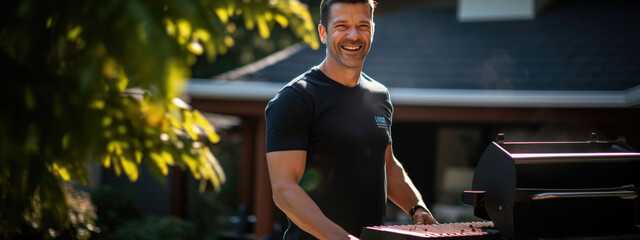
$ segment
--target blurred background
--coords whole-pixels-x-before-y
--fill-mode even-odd
[[[378,1],[375,17],[376,28],[372,49],[365,62],[364,72],[389,87],[394,108],[393,127],[394,151],[440,222],[477,221],[472,208],[460,204],[460,193],[471,188],[474,167],[484,150],[499,133],[505,133],[505,141],[588,141],[591,133],[597,133],[600,140],[625,140],[637,150],[640,145],[639,109],[640,83],[640,34],[632,29],[639,27],[638,4],[630,1]],[[257,129],[253,147],[256,157],[245,164],[253,166],[253,173],[241,178],[260,178],[263,138],[263,111],[267,100],[288,81],[321,61],[325,54],[322,46],[318,51],[302,45],[292,45],[274,54],[230,71],[197,77],[190,82],[191,103],[205,111],[239,116],[240,129]],[[270,195],[254,188],[269,188],[265,181],[248,180],[253,186],[239,189],[253,199],[245,200],[259,218],[271,218],[272,205],[262,206],[254,201],[268,201]],[[410,218],[390,202],[387,213],[388,224],[410,224]],[[276,208],[273,217],[277,232],[286,227],[286,220]]]
[[[592,133],[597,133],[600,140],[624,140],[636,150],[640,149],[640,34],[640,4],[635,1],[511,0],[379,0],[375,14],[375,34],[372,49],[365,62],[364,72],[389,88],[394,106],[394,116],[392,128],[394,151],[438,220],[442,222],[477,221],[472,208],[461,204],[460,193],[471,189],[474,167],[484,150],[499,133],[505,133],[505,141],[588,141]],[[264,107],[277,91],[290,80],[321,62],[325,55],[324,46],[314,49],[312,43],[290,28],[270,25],[268,37],[259,28],[249,28],[241,13],[223,24],[234,43],[213,59],[206,52],[187,57],[189,73],[182,99],[210,121],[221,140],[208,146],[224,171],[227,180],[216,190],[215,186],[204,187],[189,169],[175,164],[165,175],[154,174],[147,165],[141,165],[135,182],[97,161],[86,163],[88,184],[74,184],[70,189],[78,192],[78,201],[97,206],[84,211],[93,215],[100,232],[91,230],[91,239],[280,239],[287,226],[286,217],[273,204],[264,154],[265,138]],[[411,219],[389,201],[387,212],[387,224],[411,224]],[[300,0],[307,6],[314,26],[319,22],[318,0]],[[45,233],[44,238],[59,239],[65,236]]]

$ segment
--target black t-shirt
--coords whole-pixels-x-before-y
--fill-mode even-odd
[[[392,107],[387,88],[362,73],[356,87],[350,88],[333,81],[315,67],[288,83],[269,103],[266,109],[267,135],[267,152],[290,150],[307,150],[306,170],[301,185],[326,216],[351,234],[358,236],[363,226],[383,225],[387,195],[386,195],[385,150],[391,142],[391,131]],[[284,239],[315,239],[291,222]]]

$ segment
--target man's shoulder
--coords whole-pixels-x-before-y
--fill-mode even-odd
[[[294,78],[285,85],[279,92],[286,91],[294,91],[298,93],[298,94],[302,94],[307,93],[314,88],[309,85],[315,85],[320,79],[317,68],[314,67]]]
[[[309,80],[313,78],[310,76],[310,72],[311,70],[308,71],[304,73],[303,73],[289,81],[283,88],[283,89],[288,88],[296,88],[303,87],[303,88],[307,85]]]
[[[388,90],[386,86],[380,82],[379,82],[366,74],[367,73],[362,72],[361,75],[362,79],[363,79],[365,84],[363,84],[366,88],[372,91],[388,93]]]
[[[290,100],[293,99],[301,99],[299,98],[307,99],[309,94],[308,85],[313,78],[310,73],[311,73],[313,69],[308,70],[310,71],[303,73],[296,77],[291,80],[279,90],[274,98],[269,102],[273,102],[279,99],[285,98]]]

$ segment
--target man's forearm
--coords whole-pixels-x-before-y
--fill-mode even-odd
[[[273,197],[275,204],[299,227],[303,230],[320,239],[349,239],[349,233],[326,217],[312,199],[308,196],[304,190],[297,185],[284,187],[274,188]]]
[[[388,184],[387,186],[389,199],[402,209],[408,214],[409,214],[416,224],[437,224],[438,222],[427,208],[422,199],[421,195],[408,176],[399,162],[394,158],[392,163],[387,165]],[[411,210],[416,206],[422,206],[414,209],[415,213]]]
[[[405,212],[409,213],[410,209],[415,206],[419,204],[425,205],[422,199],[421,195],[408,176],[402,167],[399,163],[396,163],[391,166],[387,166],[387,170],[388,184],[387,188],[388,190],[388,198],[398,206]]]

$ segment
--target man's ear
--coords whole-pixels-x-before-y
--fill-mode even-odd
[[[318,27],[318,31],[320,39],[323,44],[325,44],[327,43],[326,38],[326,30],[322,24],[319,24]]]
[[[371,35],[371,42],[373,42],[375,31],[375,24],[372,20],[371,30],[372,28]]]

